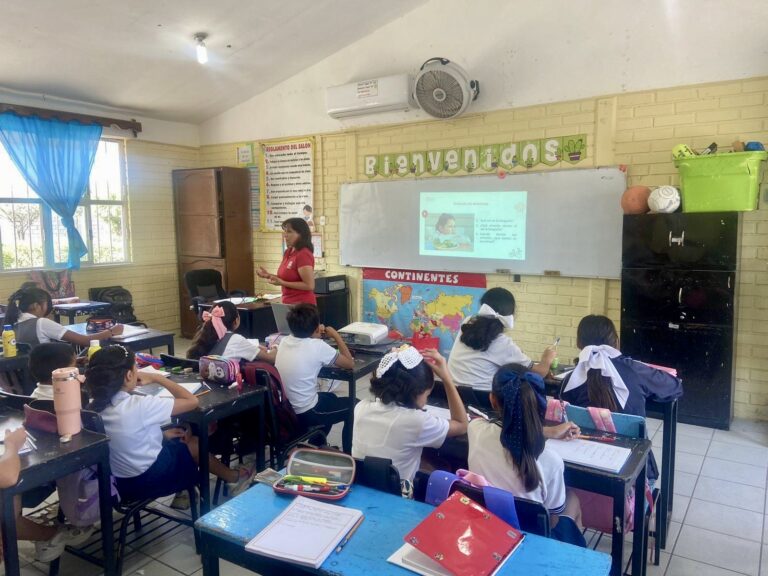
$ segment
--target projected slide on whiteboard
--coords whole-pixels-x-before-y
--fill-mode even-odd
[[[502,194],[495,192],[474,192],[468,193],[446,192],[421,192],[419,198],[419,254],[423,256],[446,256],[472,258],[526,260],[526,241],[527,191],[509,191]]]

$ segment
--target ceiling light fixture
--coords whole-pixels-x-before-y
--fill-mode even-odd
[[[208,57],[207,48],[205,44],[205,40],[208,36],[208,33],[199,32],[194,35],[194,39],[196,43],[196,47],[197,61],[201,64],[206,64],[208,61]]]

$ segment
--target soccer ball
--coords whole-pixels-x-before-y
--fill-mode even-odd
[[[648,206],[652,212],[663,213],[671,213],[676,211],[679,207],[681,203],[680,195],[677,189],[673,186],[666,185],[657,188],[652,191],[648,199]]]

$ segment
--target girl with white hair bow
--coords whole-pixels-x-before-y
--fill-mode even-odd
[[[457,385],[471,387],[477,390],[490,391],[493,378],[500,367],[510,363],[520,364],[543,377],[547,375],[555,355],[555,348],[549,347],[543,352],[540,363],[536,364],[528,357],[512,339],[509,334],[514,325],[515,301],[514,296],[504,288],[496,287],[485,292],[480,301],[481,305],[478,313],[464,322],[452,348],[449,359],[449,369]]]
[[[371,456],[391,459],[400,476],[403,495],[407,497],[412,494],[411,483],[420,466],[423,447],[440,448],[448,437],[466,434],[468,419],[463,403],[448,371],[445,359],[435,350],[425,350],[420,352],[411,346],[407,345],[393,350],[382,358],[371,381],[371,391],[373,398],[360,401],[355,408],[352,455],[356,458]],[[448,402],[449,418],[425,410],[427,399],[433,388],[435,375],[442,380]]]

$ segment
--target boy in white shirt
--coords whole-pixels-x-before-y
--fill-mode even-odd
[[[348,369],[354,368],[354,360],[348,348],[335,329],[320,324],[317,307],[311,304],[298,304],[292,308],[287,317],[291,334],[282,339],[277,350],[275,365],[281,376],[287,397],[297,415],[300,424],[306,429],[312,426],[321,425],[327,435],[333,424],[344,421],[349,413],[349,398],[340,398],[329,392],[318,392],[317,376],[323,366],[335,366]],[[321,339],[325,336],[333,338],[339,350],[332,347]]]

